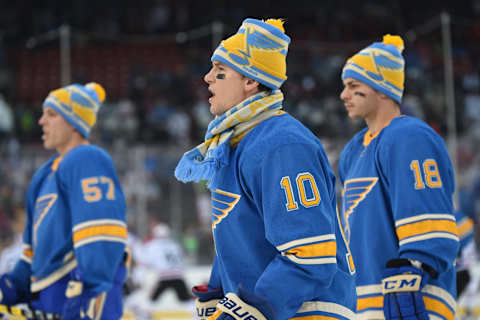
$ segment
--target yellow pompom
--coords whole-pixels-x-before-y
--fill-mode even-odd
[[[400,52],[401,53],[404,49],[404,43],[403,39],[400,36],[387,34],[383,36],[383,44],[391,44],[395,46]]]
[[[103,103],[104,102],[106,97],[106,93],[104,89],[100,84],[93,82],[89,83],[88,82],[85,86],[86,88],[93,89],[97,94],[100,103]]]
[[[285,29],[284,29],[283,25],[285,21],[282,19],[266,19],[268,20],[264,21],[266,23],[274,26],[281,30],[284,34],[285,33]]]

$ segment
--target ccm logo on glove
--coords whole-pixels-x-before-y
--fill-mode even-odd
[[[397,275],[385,278],[382,281],[382,290],[384,295],[388,293],[395,292],[402,292],[419,291],[421,283],[422,277],[419,275],[413,274],[409,275],[405,274],[400,274],[402,275]]]

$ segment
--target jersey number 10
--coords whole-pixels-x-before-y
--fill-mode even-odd
[[[296,188],[299,195],[301,204],[306,208],[318,205],[321,199],[319,193],[315,180],[311,173],[307,172],[297,174],[296,181]],[[292,187],[291,181],[289,176],[283,176],[280,183],[282,188],[284,190],[287,202],[286,205],[287,211],[298,210],[298,205]],[[310,197],[307,196],[306,188],[308,188],[310,192]]]

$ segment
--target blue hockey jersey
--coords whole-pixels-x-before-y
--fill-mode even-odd
[[[123,260],[127,235],[125,199],[110,156],[104,150],[92,145],[82,145],[73,149],[63,157],[55,156],[46,162],[34,175],[28,190],[26,203],[27,219],[24,234],[24,251],[12,274],[18,286],[26,291],[38,292],[48,287],[67,275],[77,266],[80,270],[85,287],[95,293],[108,291],[111,287],[116,272]]]
[[[319,317],[331,319],[353,319],[356,301],[353,275],[355,271],[352,259],[342,233],[336,210],[335,178],[320,142],[310,131],[288,114],[283,113],[260,123],[241,139],[236,146],[230,149],[229,164],[217,171],[211,183],[212,197],[212,223],[216,252],[209,286],[215,288],[221,287],[225,293],[236,292],[239,286],[268,300],[275,310],[276,318],[280,320]]]
[[[381,281],[386,262],[395,258],[406,258],[420,261],[429,265],[439,272],[438,279],[432,279],[423,289],[425,305],[429,313],[437,319],[454,319],[456,293],[454,261],[458,250],[458,238],[452,204],[452,197],[454,190],[454,176],[452,166],[443,141],[430,127],[421,120],[405,116],[395,118],[375,136],[371,136],[367,128],[358,133],[346,146],[341,154],[339,162],[339,175],[343,185],[342,208],[342,216],[345,220],[345,231],[357,268],[356,288],[358,297],[357,308],[359,319],[384,319]]]
[[[473,241],[474,241],[474,223],[472,219],[464,214],[462,210],[456,210],[454,213],[456,219],[458,234],[460,242],[460,251]]]

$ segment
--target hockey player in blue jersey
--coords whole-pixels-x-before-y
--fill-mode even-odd
[[[125,243],[127,234],[124,196],[111,158],[104,150],[88,143],[89,133],[96,121],[97,113],[106,96],[102,86],[96,83],[84,85],[75,84],[51,91],[43,104],[43,113],[39,121],[43,133],[42,138],[44,148],[56,150],[58,154],[50,158],[34,175],[27,193],[26,206],[27,220],[23,236],[24,250],[14,270],[0,277],[0,303],[10,305],[26,302],[33,308],[48,313],[61,314],[63,320],[74,319],[120,319],[122,314],[122,286],[126,273],[124,262]]]
[[[459,297],[464,292],[471,279],[469,268],[476,262],[477,258],[474,236],[474,221],[469,217],[465,215],[461,209],[457,209],[454,213],[455,215],[459,239],[460,241],[460,247],[456,263],[456,272],[457,296]]]
[[[266,21],[246,19],[236,34],[221,42],[212,57],[212,69],[203,77],[211,94],[209,100],[211,113],[217,117],[208,125],[205,141],[182,157],[175,171],[176,177],[184,182],[207,180],[212,194],[212,224],[216,253],[208,285],[198,286],[192,289],[197,298],[197,311],[199,319],[262,319],[275,320],[298,319],[353,319],[355,306],[354,275],[355,268],[339,224],[336,211],[335,178],[320,141],[303,125],[283,110],[283,95],[279,88],[286,78],[286,57],[290,39],[285,33],[282,20],[270,19]]]
[[[346,233],[357,268],[356,286],[358,319],[454,319],[456,294],[454,261],[458,251],[458,238],[452,204],[452,197],[454,190],[454,175],[450,159],[443,141],[427,124],[418,119],[401,115],[400,105],[404,88],[404,60],[402,56],[404,45],[400,36],[385,35],[382,42],[374,43],[351,57],[343,68],[342,79],[344,88],[340,95],[350,118],[365,120],[367,127],[354,136],[342,151],[339,162],[339,176],[343,185],[342,216],[345,220]]]

